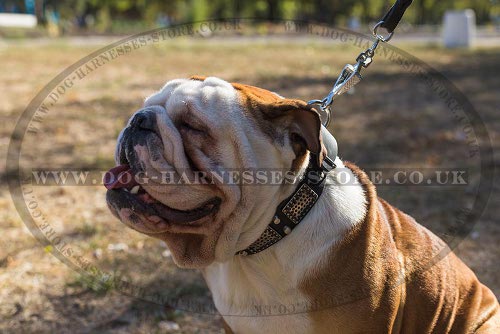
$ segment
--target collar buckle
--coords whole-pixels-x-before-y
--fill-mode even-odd
[[[329,157],[327,156],[323,159],[322,168],[326,173],[330,173],[329,172],[337,167],[333,160]]]

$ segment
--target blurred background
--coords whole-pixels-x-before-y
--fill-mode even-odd
[[[7,185],[12,176],[6,169],[6,152],[14,126],[32,98],[58,74],[87,55],[126,36],[156,28],[211,18],[247,17],[261,19],[233,31],[175,38],[142,47],[99,67],[64,93],[45,115],[38,134],[23,142],[22,157],[29,167],[85,168],[106,170],[113,166],[113,153],[117,135],[133,112],[141,107],[143,100],[169,80],[196,74],[217,76],[227,80],[256,85],[279,93],[284,96],[307,100],[326,96],[345,63],[353,63],[357,55],[364,50],[361,46],[302,33],[286,33],[278,19],[296,19],[326,24],[367,34],[393,3],[383,0],[224,1],[82,0],[68,1],[0,0],[0,226],[2,233],[0,252],[0,332],[77,333],[220,333],[222,327],[218,315],[181,311],[131,298],[117,292],[110,281],[97,282],[72,270],[50,254],[55,249],[42,246],[25,226],[14,206]],[[341,158],[354,162],[363,168],[470,168],[472,187],[480,181],[477,171],[480,160],[469,156],[468,144],[471,139],[453,118],[447,105],[426,81],[420,80],[387,57],[375,56],[374,62],[364,73],[364,80],[350,93],[335,101],[331,130],[339,142]],[[494,173],[499,160],[500,102],[500,3],[495,0],[414,0],[390,43],[433,67],[465,94],[486,126],[491,142],[478,140],[479,145],[492,145],[495,152],[494,161],[483,167],[488,174]],[[104,200],[105,189],[99,185],[81,187],[53,185],[34,189],[41,210],[56,235],[99,269],[125,279],[149,292],[211,304],[210,294],[198,272],[177,269],[164,243],[127,229],[109,213]],[[470,188],[391,186],[378,186],[379,195],[409,214],[444,239],[456,232],[456,218],[464,202],[474,199]],[[495,182],[488,207],[467,236],[454,250],[496,294],[500,297],[500,276],[498,261],[500,254],[499,185]]]
[[[361,25],[378,20],[380,16],[394,2],[387,0],[315,0],[263,0],[253,1],[231,0],[164,1],[158,0],[76,0],[68,1],[46,0],[1,0],[0,5],[0,13],[26,14],[25,18],[17,16],[17,22],[12,22],[11,26],[21,25],[37,25],[36,29],[24,33],[33,36],[76,34],[127,34],[151,28],[190,21],[203,20],[209,18],[247,17],[271,20],[280,19],[291,19],[304,20],[357,28]],[[405,12],[404,22],[408,25],[433,31],[438,30],[445,12],[453,9],[457,10],[470,9],[474,11],[477,23],[482,26],[491,27],[500,25],[500,3],[496,0],[444,0],[440,1],[423,0],[417,1]],[[1,35],[16,35],[15,31],[8,32],[4,30]],[[35,19],[29,22],[28,15]],[[24,32],[16,31],[22,36]],[[6,21],[5,14],[2,19]]]

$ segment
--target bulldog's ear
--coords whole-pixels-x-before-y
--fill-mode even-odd
[[[290,112],[292,119],[289,130],[292,146],[297,156],[303,155],[306,152],[303,152],[304,148],[316,155],[318,166],[321,166],[324,158],[328,154],[324,145],[323,146],[321,131],[321,122],[319,114],[314,109],[310,108],[302,109],[292,109]]]
[[[297,157],[304,155],[306,149],[316,155],[318,164],[321,167],[323,160],[327,153],[326,149],[322,142],[320,116],[317,111],[305,102],[297,99],[287,99],[267,90],[260,88],[236,83],[232,83],[233,87],[239,92],[244,100],[244,104],[250,109],[261,115],[265,120],[270,121],[279,128],[284,126],[288,128],[292,145]],[[263,130],[267,132],[273,131],[266,131],[266,125],[262,124]]]
[[[322,166],[323,161],[328,152],[323,143],[321,132],[321,128],[322,124],[318,112],[311,107],[307,105],[304,101],[288,99],[282,99],[277,102],[270,104],[261,104],[260,106],[265,118],[275,124],[277,129],[282,128],[288,131],[292,147],[295,153],[297,158],[303,156],[307,150],[314,154],[317,159],[318,166]]]

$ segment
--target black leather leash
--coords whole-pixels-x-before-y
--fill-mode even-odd
[[[379,25],[386,29],[389,33],[393,32],[399,23],[406,10],[411,4],[413,0],[398,0],[389,10],[380,22],[383,22]]]

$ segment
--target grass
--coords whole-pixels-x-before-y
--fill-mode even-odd
[[[116,136],[132,112],[140,107],[143,99],[171,79],[195,74],[214,75],[230,81],[244,82],[273,90],[285,96],[308,99],[321,97],[328,91],[344,64],[352,61],[360,50],[325,44],[282,42],[212,43],[208,41],[181,40],[160,46],[141,49],[95,71],[56,104],[44,121],[40,136],[26,141],[23,157],[25,162],[38,166],[111,168]],[[98,284],[74,272],[44,250],[31,235],[17,214],[5,184],[7,176],[3,162],[0,168],[0,224],[4,241],[0,256],[0,332],[73,332],[142,333],[161,332],[161,321],[176,321],[184,333],[219,333],[221,328],[219,316],[181,312],[127,297],[114,291],[112,283]],[[443,104],[426,85],[418,82],[385,59],[380,58],[364,73],[365,79],[356,89],[355,95],[340,98],[335,107],[332,129],[339,142],[341,156],[366,168],[376,166],[415,166],[419,167],[464,166],[470,163],[464,152],[465,145],[458,126],[452,121]],[[54,187],[37,187],[36,194],[44,214],[58,234],[102,270],[122,275],[152,293],[159,292],[173,298],[188,297],[210,304],[210,296],[199,273],[176,268],[162,243],[124,228],[109,212],[104,202],[104,189],[100,187]],[[16,44],[0,48],[0,62],[8,70],[0,72],[0,131],[1,155],[5,156],[10,134],[17,119],[32,97],[60,71],[91,52],[96,47],[67,45],[58,42],[33,46]],[[429,63],[453,81],[470,99],[487,125],[495,148],[499,148],[498,85],[498,48],[472,51],[444,50],[437,47],[407,47],[407,51]],[[378,193],[437,233],[444,233],[452,226],[454,211],[463,195],[454,189],[381,187]],[[500,254],[498,216],[500,208],[490,204],[471,236],[460,243],[456,251],[488,286],[500,295],[500,276],[495,265]],[[489,203],[500,200],[497,185]],[[126,244],[121,250],[109,245]]]

